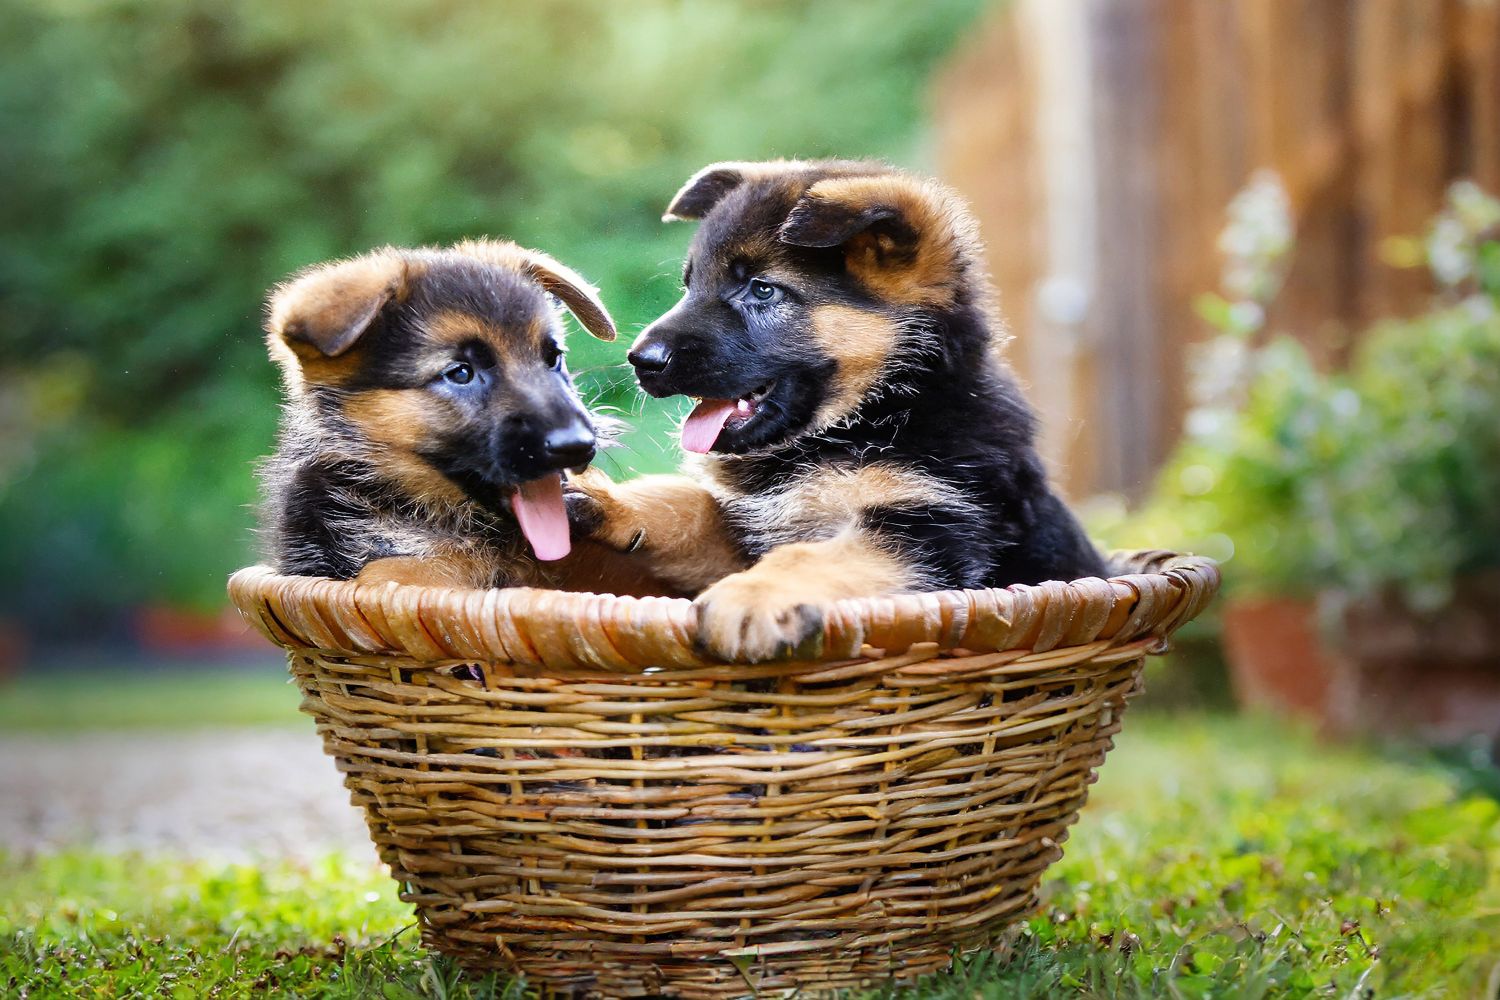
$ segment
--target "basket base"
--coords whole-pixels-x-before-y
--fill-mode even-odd
[[[291,670],[379,850],[419,917],[424,943],[471,969],[524,975],[531,986],[551,995],[720,997],[836,992],[945,969],[957,953],[995,946],[1009,926],[1035,906],[1041,874],[1057,857],[1140,681],[1144,648],[1134,645],[1038,654],[952,654],[933,648],[835,666],[787,664],[774,677],[742,679],[716,667],[663,671],[621,683],[613,677],[529,678],[496,663],[420,664],[313,652],[292,657]]]
[[[887,946],[843,947],[833,940],[809,941],[817,950],[804,955],[734,956],[727,961],[705,961],[688,958],[656,958],[646,961],[607,961],[583,951],[546,957],[531,956],[521,962],[530,974],[528,982],[544,997],[614,998],[621,997],[676,997],[685,1000],[723,1000],[735,997],[821,997],[897,981],[907,981],[949,968],[956,956],[986,950],[1007,952],[1017,933],[1019,920],[1037,908],[1035,892],[1025,906],[965,935],[919,935]],[[448,955],[472,972],[515,972],[517,960],[492,944],[487,949],[438,931],[423,930],[424,946]]]

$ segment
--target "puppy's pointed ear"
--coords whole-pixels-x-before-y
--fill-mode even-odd
[[[612,342],[617,336],[616,325],[594,287],[575,271],[545,253],[522,247],[510,241],[486,239],[475,239],[457,243],[452,250],[490,265],[520,272],[562,302],[586,330],[599,339]]]
[[[407,264],[397,253],[386,249],[348,260],[314,266],[276,288],[269,299],[267,332],[281,341],[296,354],[306,355],[309,349],[326,358],[337,357],[349,351],[374,321],[386,304],[403,292],[407,275]]]
[[[673,197],[662,217],[664,222],[700,220],[726,195],[745,181],[744,165],[737,163],[717,163],[705,167],[692,176]]]
[[[779,171],[796,170],[800,165],[797,161],[777,161],[759,162],[720,162],[704,167],[692,176],[674,196],[661,219],[665,222],[701,220],[729,193],[746,182],[768,176]]]
[[[777,234],[788,245],[813,248],[843,247],[848,270],[894,301],[909,304],[943,304],[952,301],[954,291],[972,267],[979,267],[982,251],[973,217],[957,196],[936,183],[893,173],[879,175],[829,178],[813,184],[794,206]]]
[[[663,222],[699,220],[703,218],[728,194],[743,184],[775,177],[801,173],[825,167],[844,169],[859,165],[840,161],[805,161],[779,159],[766,161],[729,161],[710,164],[693,175],[674,196],[662,218]]]

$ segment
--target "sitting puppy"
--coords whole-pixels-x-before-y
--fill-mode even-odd
[[[689,394],[701,399],[681,429],[684,450],[703,454],[694,480],[655,476],[617,486],[594,474],[581,483],[589,499],[577,504],[580,521],[605,543],[637,552],[661,578],[696,593],[700,643],[711,653],[730,660],[758,660],[792,654],[822,634],[822,606],[838,598],[916,590],[992,587],[1102,574],[1105,565],[1073,517],[1050,489],[1033,443],[1035,419],[997,351],[1003,339],[973,217],[946,188],[878,164],[834,161],[719,164],[690,178],[668,207],[666,220],[701,220],[684,268],[685,297],[641,335],[628,356],[644,389],[655,397]]]
[[[547,297],[556,296],[595,337],[615,338],[614,323],[592,289],[577,274],[544,255],[507,243],[476,240],[447,249],[381,249],[357,258],[312,267],[272,292],[267,326],[270,355],[282,368],[287,398],[278,450],[262,470],[267,497],[262,521],[278,572],[377,582],[479,587],[558,582],[537,563],[561,559],[571,551],[560,473],[586,465],[596,453],[595,427],[564,366],[561,319]]]

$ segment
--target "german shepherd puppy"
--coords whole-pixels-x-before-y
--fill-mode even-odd
[[[657,398],[685,393],[700,400],[682,428],[682,448],[701,455],[693,479],[666,476],[617,485],[591,474],[579,517],[607,545],[636,549],[658,575],[697,596],[699,640],[706,650],[725,659],[758,660],[796,653],[822,632],[822,607],[838,598],[916,590],[992,587],[1102,574],[1105,564],[1064,504],[1051,491],[1034,445],[1035,419],[998,351],[1004,338],[973,217],[954,192],[875,162],[783,162],[714,164],[693,176],[671,201],[665,220],[701,220],[684,267],[682,301],[643,332],[628,355],[643,388]]]
[[[266,498],[262,520],[271,558],[279,572],[365,581],[473,587],[556,583],[538,564],[568,556],[570,540],[562,493],[562,471],[586,466],[596,454],[596,423],[580,400],[564,364],[562,322],[548,295],[562,302],[591,334],[608,341],[616,337],[615,325],[594,291],[579,275],[545,255],[506,242],[472,241],[446,249],[380,249],[357,258],[314,266],[274,290],[268,303],[268,346],[283,375],[286,398],[278,451],[262,469]]]

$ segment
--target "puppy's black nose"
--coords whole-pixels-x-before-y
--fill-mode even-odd
[[[596,439],[594,434],[583,426],[571,426],[550,431],[543,440],[543,447],[548,461],[558,467],[572,467],[586,464],[593,459],[596,449]]]
[[[658,373],[666,369],[670,361],[671,353],[667,345],[659,341],[649,341],[627,355],[628,360],[638,371],[648,373]]]

